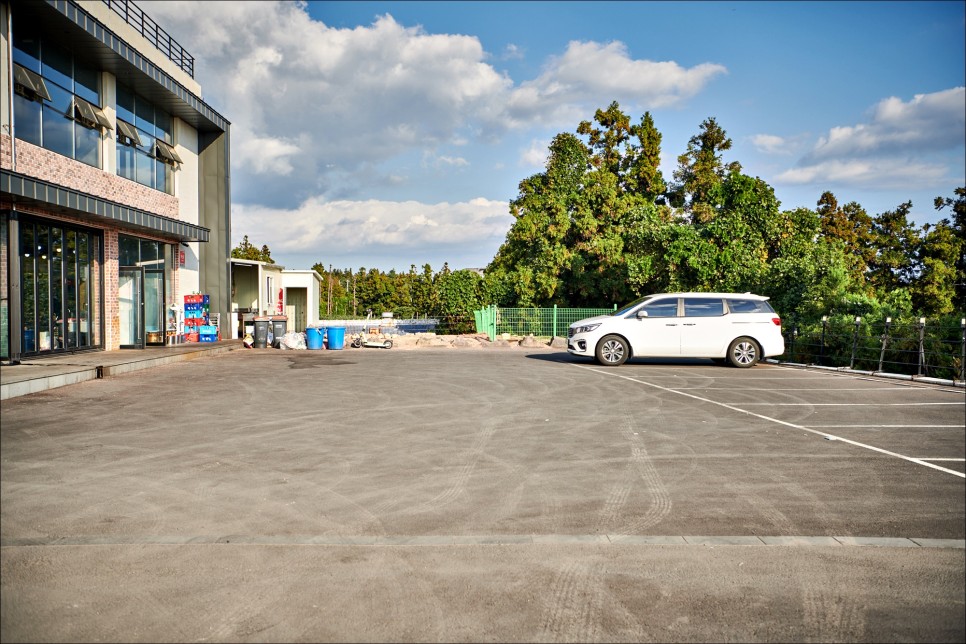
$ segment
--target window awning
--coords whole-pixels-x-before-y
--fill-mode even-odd
[[[113,129],[112,124],[100,108],[79,97],[74,96],[67,114],[76,120],[79,120],[93,127],[102,127],[108,129]]]
[[[139,136],[136,128],[132,125],[120,119],[117,119],[117,130],[118,134],[127,138],[136,146],[140,146],[143,144]]]
[[[20,65],[15,63],[14,68],[15,84],[21,86],[37,97],[45,100],[50,101],[51,97],[41,76],[32,71],[27,69]]]
[[[183,161],[172,146],[160,140],[155,140],[156,148],[155,155],[165,162],[181,164]]]

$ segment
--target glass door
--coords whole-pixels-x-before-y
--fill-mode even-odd
[[[144,269],[137,267],[121,267],[119,271],[119,278],[118,299],[120,323],[120,348],[144,348],[145,337],[144,326]]]

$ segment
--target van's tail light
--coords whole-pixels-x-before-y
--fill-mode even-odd
[[[772,320],[773,324],[780,327],[781,325],[781,319],[778,317],[773,317]]]

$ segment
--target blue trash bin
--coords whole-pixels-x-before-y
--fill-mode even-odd
[[[306,327],[306,344],[308,350],[319,350],[323,349],[323,336],[325,332],[325,327]]]
[[[328,349],[333,350],[340,350],[344,349],[345,333],[345,327],[327,327],[328,345]]]

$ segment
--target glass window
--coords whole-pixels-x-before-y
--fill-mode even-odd
[[[15,119],[15,134],[17,138],[38,146],[42,146],[41,131],[41,116],[43,109],[42,104],[15,93],[14,97]]]
[[[137,238],[119,235],[119,266],[137,266],[140,259],[139,246],[139,242]]]
[[[152,137],[156,135],[154,108],[153,104],[139,96],[135,95],[135,119],[134,123],[136,127]]]
[[[171,116],[162,110],[155,107],[155,121],[156,129],[155,136],[167,143],[171,144],[173,140],[172,137],[172,121]]]
[[[89,246],[89,238],[86,233],[81,232],[77,233],[77,262],[78,266],[77,279],[77,344],[82,347],[92,346],[93,340],[91,329],[90,299],[91,295],[90,283],[91,257]]]
[[[13,61],[38,74],[42,72],[40,60],[40,40],[37,36],[30,32],[22,29],[18,26],[14,31],[14,42]]]
[[[36,255],[34,227],[31,223],[24,223],[22,227],[21,261],[22,297],[22,316],[23,328],[22,347],[24,352],[36,352],[36,326],[35,272],[35,259]]]
[[[66,230],[66,246],[64,254],[64,269],[65,273],[64,286],[64,304],[66,315],[66,347],[77,347],[77,322],[76,318],[78,309],[77,294],[77,233],[72,230]]]
[[[74,127],[74,158],[93,167],[100,167],[100,135],[99,130],[85,127],[78,125]]]
[[[135,157],[137,153],[135,148],[119,143],[116,145],[117,153],[117,171],[118,175],[131,180],[136,180]]]
[[[47,149],[67,157],[73,157],[74,142],[73,122],[65,117],[63,112],[44,105],[43,112],[42,146]]]
[[[70,53],[52,44],[48,41],[44,41],[42,48],[42,76],[72,93],[74,88],[72,69],[72,58]]]
[[[94,68],[86,65],[75,58],[74,63],[74,91],[78,96],[99,107],[100,107],[99,79],[99,72]]]
[[[155,241],[141,239],[140,242],[140,264],[148,268],[155,268],[159,263],[159,243]]]
[[[748,299],[728,299],[729,310],[733,313],[773,313],[774,310],[767,301]]]
[[[117,103],[116,107],[117,113],[117,117],[131,124],[135,124],[134,111],[134,96],[133,92],[123,85],[117,84]]]
[[[689,298],[684,298],[685,317],[707,317],[720,316],[724,314],[724,307],[721,299]]]
[[[135,157],[136,173],[136,181],[148,187],[152,188],[156,187],[155,180],[155,160],[139,150]]]
[[[648,313],[648,317],[677,317],[677,299],[675,299],[662,300],[644,305],[641,309]]]

